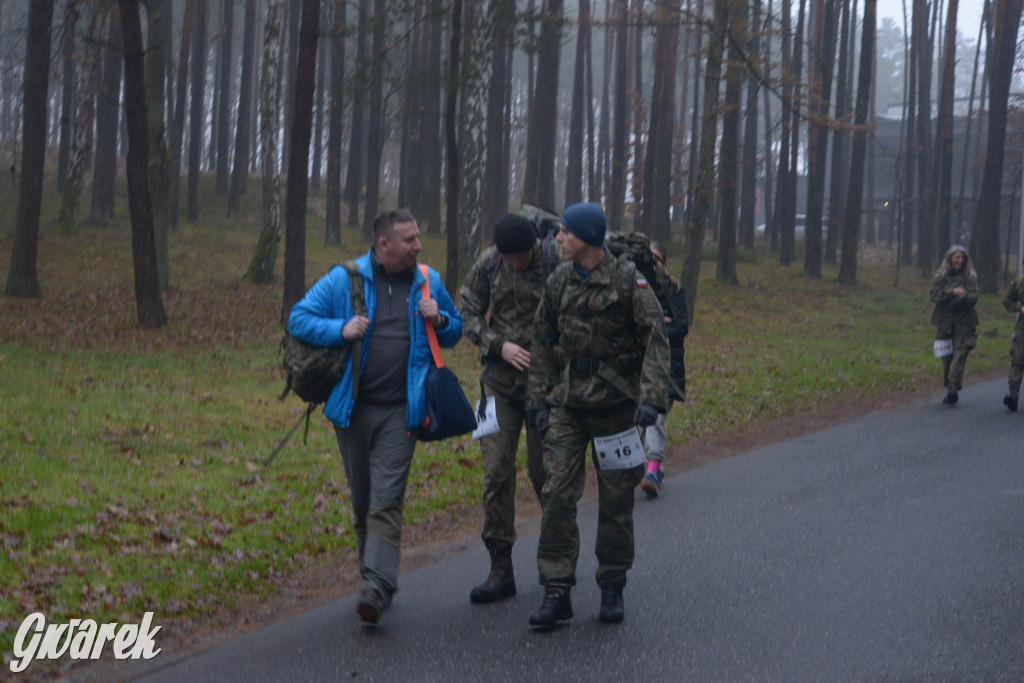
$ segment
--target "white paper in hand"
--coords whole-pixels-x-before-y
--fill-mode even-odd
[[[474,440],[498,432],[500,428],[497,420],[495,404],[495,397],[489,396],[487,400],[484,419],[480,420],[479,411],[480,402],[478,400],[475,407],[478,425],[471,435]]]

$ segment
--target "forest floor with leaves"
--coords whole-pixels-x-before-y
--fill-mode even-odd
[[[303,444],[301,428],[269,468],[261,463],[304,410],[298,399],[276,400],[284,382],[277,366],[281,285],[253,286],[240,280],[256,241],[257,218],[233,223],[219,220],[181,226],[171,237],[171,287],[164,297],[169,323],[160,330],[139,330],[136,325],[128,226],[88,226],[75,236],[41,235],[38,261],[41,299],[0,298],[0,439],[5,445],[0,455],[0,646],[7,671],[15,631],[27,614],[42,610],[53,623],[75,618],[137,623],[143,612],[153,611],[167,652],[196,647],[321,603],[354,588],[357,576],[348,492],[332,428],[318,411]],[[831,265],[818,280],[802,275],[799,263],[784,268],[765,249],[743,254],[737,287],[714,281],[714,262],[704,262],[694,325],[687,340],[688,402],[674,407],[669,420],[668,471],[672,474],[930,393],[941,396],[940,363],[933,357],[928,280],[909,268],[897,280],[892,250],[865,247],[856,286],[839,286]],[[477,444],[468,438],[418,446],[407,494],[404,570],[478,541],[482,481]],[[980,300],[979,346],[968,361],[968,382],[1005,373],[1012,322],[994,294]],[[306,279],[309,285],[332,264],[366,251],[357,234],[345,232],[343,248],[324,248],[310,229]],[[445,356],[472,399],[478,392],[477,350],[465,341]],[[519,518],[525,529],[536,524],[539,509],[525,483],[525,447],[519,451]],[[422,261],[441,266],[445,248],[443,236],[425,235]],[[12,239],[0,237],[0,278],[6,281]],[[680,247],[669,246],[671,269],[682,263]],[[65,670],[45,668],[32,666],[40,677]]]

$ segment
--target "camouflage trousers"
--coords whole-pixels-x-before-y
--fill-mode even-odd
[[[520,437],[526,414],[526,401],[511,399],[498,394],[492,394],[495,399],[495,406],[500,432],[480,438],[480,447],[482,455],[484,480],[483,498],[484,518],[482,537],[486,546],[511,545],[516,541],[515,523],[516,459]],[[526,430],[527,460],[527,473],[539,500],[545,479],[543,465],[542,434],[528,424]]]
[[[1010,352],[1011,360],[1011,366],[1008,381],[1011,395],[1018,395],[1024,373],[1024,326],[1019,325],[1015,328],[1012,340]]]
[[[544,438],[544,468],[547,476],[542,493],[542,524],[538,548],[538,566],[540,582],[549,592],[565,593],[576,583],[575,572],[579,551],[579,530],[576,519],[578,502],[584,490],[586,453],[594,437],[616,434],[632,427],[635,404],[627,402],[610,408],[588,411],[557,407],[551,410],[550,423]],[[644,476],[644,464],[625,470],[602,470],[597,468],[596,457],[592,452],[591,458],[597,472],[599,511],[595,552],[599,562],[596,577],[598,586],[620,588],[625,585],[627,572],[632,566],[634,558],[633,507],[635,497],[634,490]]]
[[[962,389],[962,382],[968,353],[975,348],[977,343],[977,336],[975,328],[967,325],[954,325],[952,330],[939,330],[936,336],[936,340],[953,338],[953,350],[952,354],[943,358],[943,385],[958,390]]]

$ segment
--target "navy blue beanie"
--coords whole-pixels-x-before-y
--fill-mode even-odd
[[[526,252],[532,250],[536,243],[537,237],[533,224],[526,217],[516,214],[509,214],[499,219],[495,226],[493,233],[493,241],[498,251],[503,254],[512,254]]]
[[[560,220],[567,230],[589,245],[600,247],[604,244],[606,229],[606,218],[600,203],[591,202],[574,204],[565,209]]]

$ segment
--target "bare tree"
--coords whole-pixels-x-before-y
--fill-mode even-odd
[[[143,328],[157,328],[166,324],[166,317],[161,300],[149,183],[148,139],[149,135],[145,94],[145,57],[139,12],[139,0],[118,0],[124,45],[125,113],[128,137],[127,180],[132,232],[132,245],[138,325]]]
[[[54,0],[38,0],[30,4],[25,62],[25,82],[22,131],[23,159],[15,233],[5,294],[12,297],[37,297],[41,294],[37,276],[38,234],[41,208],[47,121],[47,96],[49,80],[50,52]]]
[[[305,222],[308,192],[308,168],[315,80],[320,8],[320,0],[303,0],[297,67],[295,74],[294,103],[291,137],[291,149],[288,161],[287,189],[285,204],[286,208],[284,290],[281,322],[286,325],[293,305],[302,298],[305,291]]]
[[[367,53],[368,32],[367,27],[370,0],[357,0],[358,20],[354,71],[352,75],[353,87],[353,100],[351,113],[350,136],[345,192],[345,197],[349,208],[348,223],[354,226],[359,224],[359,210],[362,191],[366,138],[364,129],[366,102],[365,92],[369,59]]]

